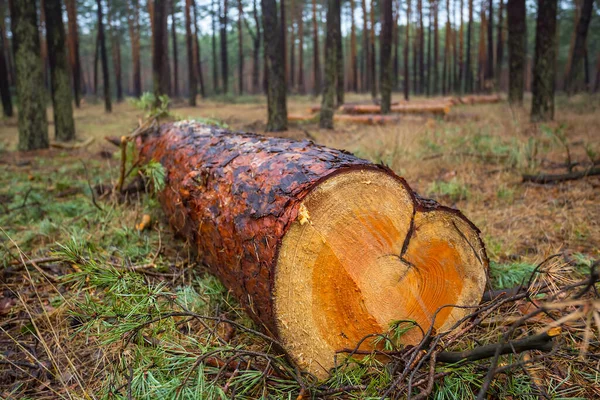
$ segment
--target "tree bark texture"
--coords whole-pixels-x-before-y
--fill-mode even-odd
[[[575,30],[575,38],[570,65],[565,83],[565,89],[568,94],[572,94],[583,89],[585,85],[584,80],[585,65],[584,61],[586,52],[586,47],[588,31],[592,15],[594,0],[583,0],[583,3],[578,21]]]
[[[72,94],[68,68],[66,38],[62,17],[62,5],[60,0],[44,0],[44,6],[46,18],[46,30],[49,53],[49,59],[51,74],[51,90],[53,109],[55,133],[55,138],[60,141],[67,141],[75,139],[75,128],[73,116],[72,99]]]
[[[67,0],[65,1],[68,18],[68,35],[67,35],[69,54],[69,60],[72,77],[74,98],[76,107],[79,108],[82,91],[81,83],[82,75],[79,46],[79,40],[76,1],[74,0]]]
[[[186,44],[188,67],[188,101],[190,106],[196,106],[197,85],[195,69],[194,50],[194,41],[195,39],[192,33],[191,24],[191,12],[192,0],[185,0],[185,8],[184,12],[185,16],[186,40]]]
[[[204,78],[201,61],[201,51],[199,39],[199,35],[200,35],[197,24],[198,19],[196,1],[192,0],[193,15],[193,19],[194,33],[193,31],[194,43],[193,41],[194,47],[193,52],[195,56],[194,70],[196,74],[197,85],[199,85],[200,91],[202,98],[206,98],[206,91],[204,82]]]
[[[373,164],[343,151],[332,149],[309,142],[231,132],[189,121],[162,125],[158,130],[136,139],[142,161],[158,160],[166,170],[166,189],[159,193],[159,201],[177,235],[187,239],[202,261],[236,297],[254,321],[273,337],[279,338],[300,365],[323,377],[323,367],[309,366],[311,355],[307,355],[289,333],[299,329],[285,320],[283,303],[290,290],[298,293],[300,301],[316,303],[324,301],[329,308],[313,309],[323,317],[337,320],[324,322],[325,331],[314,339],[330,335],[333,345],[327,355],[325,373],[332,366],[335,349],[353,345],[367,333],[380,332],[388,327],[368,324],[366,331],[353,333],[353,327],[366,324],[370,315],[358,309],[354,319],[335,316],[338,302],[354,304],[367,296],[370,286],[357,287],[350,281],[344,265],[336,274],[319,276],[327,267],[340,265],[334,261],[314,264],[312,296],[305,287],[289,283],[287,289],[277,285],[287,282],[285,267],[291,265],[293,275],[308,271],[308,264],[285,264],[292,251],[286,252],[287,243],[296,243],[294,235],[319,223],[319,214],[307,211],[314,193],[323,193],[337,180],[355,176],[365,195],[378,200],[386,189],[379,183],[384,180],[402,197],[402,203],[392,196],[386,204],[404,221],[395,234],[386,229],[385,221],[378,219],[380,202],[359,210],[359,231],[344,231],[343,224],[337,225],[328,240],[326,235],[314,243],[323,254],[341,250],[339,243],[357,243],[350,251],[361,253],[372,242],[387,249],[383,242],[393,242],[393,252],[386,265],[407,260],[418,275],[400,276],[403,281],[388,302],[398,309],[397,301],[410,296],[402,286],[413,285],[413,279],[427,292],[437,279],[458,286],[461,293],[469,293],[467,297],[454,298],[448,294],[456,289],[445,283],[436,288],[434,296],[418,298],[433,310],[444,304],[474,305],[479,302],[484,290],[487,260],[478,230],[461,213],[415,195],[403,179],[384,166]],[[469,257],[457,263],[457,268],[470,264],[465,274],[448,267],[456,247]],[[422,221],[434,222],[438,217],[446,228],[429,229]],[[381,302],[381,287],[373,293],[376,308]],[[457,320],[468,312],[456,309],[450,322]],[[425,330],[431,322],[429,313],[420,320]],[[374,264],[376,274],[373,279],[381,278],[380,264]],[[440,261],[437,257],[437,249],[443,250],[446,260]],[[345,332],[352,336],[342,342],[339,332]],[[398,285],[399,272],[394,272],[395,280],[388,285]],[[452,228],[452,234],[437,233]],[[335,289],[338,297],[327,297]],[[337,202],[346,202],[345,197],[338,197]],[[323,247],[322,240],[334,247]],[[337,217],[329,214],[324,221]],[[316,344],[310,341],[308,347]]]
[[[286,79],[285,74],[285,58],[283,53],[283,49],[281,33],[279,27],[279,17],[275,0],[261,0],[263,18],[264,48],[266,62],[267,86],[268,120],[266,130],[270,132],[284,131],[287,130]]]
[[[340,14],[340,0],[328,0],[327,5],[326,30],[325,55],[325,77],[322,98],[320,117],[320,128],[333,129],[333,122],[334,106],[337,84],[337,74],[338,70],[337,65],[337,38],[339,26]]]
[[[363,91],[369,91],[371,83],[370,68],[369,69],[370,59],[369,38],[370,36],[368,22],[368,15],[366,3],[366,0],[361,0],[362,11],[363,15],[363,55],[362,59],[363,71]]]
[[[214,93],[218,93],[219,91],[218,60],[216,47],[217,47],[216,43],[217,41],[216,37],[217,27],[217,18],[219,17],[219,13],[215,5],[217,0],[212,0],[211,6],[211,12],[212,16],[211,20],[212,28],[211,30],[212,34],[211,42],[212,46],[212,68],[213,90]],[[220,5],[219,8],[220,11]]]
[[[14,39],[13,43],[16,73],[16,92],[19,99],[18,125],[19,131],[19,138],[18,149],[22,151],[49,148],[48,129],[45,103],[45,95],[40,92],[44,86],[43,67],[40,55],[40,42],[37,21],[37,12],[35,2],[28,0],[12,0],[10,3],[11,29]]]
[[[509,80],[508,97],[509,103],[516,105],[521,105],[523,101],[525,78],[526,52],[526,9],[525,0],[507,0],[508,46]]]
[[[503,18],[504,6],[504,0],[500,0],[499,8],[498,13],[498,18],[496,48],[496,66],[495,70],[496,74],[496,89],[500,90],[501,79],[502,73],[502,68],[504,52],[504,22]]]
[[[393,24],[394,22],[392,8],[392,0],[382,0],[382,14],[383,20],[381,34],[381,49],[380,53],[381,67],[381,114],[387,114],[390,112],[391,104],[392,80],[392,42]]]
[[[488,8],[487,29],[487,59],[486,74],[485,79],[489,80],[494,78],[494,51],[493,42],[494,44],[493,35],[493,0],[489,0]]]
[[[377,98],[377,82],[376,73],[377,69],[376,62],[375,32],[375,0],[371,0],[370,4],[370,60],[371,92],[371,96],[373,99]]]
[[[168,57],[168,34],[167,23],[168,19],[167,2],[159,0],[154,0],[154,16],[153,47],[153,79],[155,100],[157,107],[160,103],[160,96],[169,94],[169,80]]]
[[[473,75],[472,58],[472,54],[473,20],[473,0],[468,0],[468,14],[467,37],[466,49],[465,74],[465,90],[468,94],[473,92]]]
[[[313,90],[313,95],[318,96],[321,92],[321,79],[319,41],[318,29],[317,6],[316,8],[317,0],[312,0],[312,7],[313,37],[313,79],[314,83]]]
[[[140,97],[142,93],[141,74],[140,49],[140,42],[139,9],[139,0],[128,0],[128,25],[132,56],[132,71],[133,91],[134,97]]]
[[[5,16],[4,11],[5,4],[0,1],[0,95],[2,102],[4,117],[13,117],[13,109],[12,100],[10,92],[10,87],[9,68],[6,55],[8,52],[8,45],[5,32],[4,19]]]
[[[306,90],[305,86],[304,67],[304,19],[303,21],[304,13],[304,7],[300,5],[298,13],[298,33],[299,37],[298,56],[298,71],[297,86],[297,90],[299,94],[305,94]]]
[[[112,112],[112,107],[110,90],[110,86],[108,64],[108,59],[107,55],[104,31],[103,15],[102,4],[102,0],[97,0],[97,9],[98,31],[98,39],[101,62],[103,78],[103,91],[105,107],[105,112]]]
[[[357,55],[357,43],[355,21],[354,10],[355,12],[355,0],[350,0],[350,6],[351,14],[350,12],[351,21],[350,44],[350,52],[351,82],[351,88],[354,92],[358,93],[358,78]]]
[[[244,89],[244,64],[243,41],[242,23],[243,17],[243,7],[242,0],[238,0],[238,75],[239,93],[243,95]]]
[[[177,98],[179,95],[178,80],[179,82],[178,70],[179,70],[177,41],[176,20],[175,13],[176,15],[176,0],[171,0],[171,33],[172,43],[173,65],[173,76],[172,95]]]
[[[117,26],[114,22],[114,4],[107,0],[108,16],[108,21],[113,62],[113,69],[115,77],[116,89],[116,96],[117,102],[123,101],[122,75],[121,62],[120,37],[121,36]]]
[[[556,30],[557,0],[540,0],[539,2],[536,29],[535,56],[533,70],[531,119],[533,122],[537,122],[553,120],[554,116],[554,99],[556,68],[556,53],[557,49],[556,40]]]
[[[223,6],[222,13],[220,16],[220,40],[221,72],[223,87],[223,93],[228,93],[229,76],[228,57],[228,43],[227,38],[228,16],[228,0],[223,0]]]
[[[345,87],[344,70],[344,65],[343,46],[342,41],[341,18],[341,0],[339,5],[340,13],[340,17],[336,18],[337,26],[335,39],[336,53],[336,101],[338,106],[342,105],[344,102]]]
[[[433,93],[438,94],[440,93],[439,82],[439,19],[438,21],[439,13],[439,0],[435,0],[433,4],[434,20],[434,44],[433,67]]]
[[[409,69],[410,39],[410,29],[411,7],[411,0],[407,0],[406,17],[407,22],[406,25],[405,37],[404,58],[404,97],[407,102],[409,100],[410,92],[410,74]]]

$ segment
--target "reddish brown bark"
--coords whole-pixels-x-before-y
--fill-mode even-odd
[[[79,41],[77,19],[76,1],[74,0],[65,1],[68,18],[68,33],[67,38],[69,53],[69,61],[72,75],[74,98],[76,107],[80,108],[81,84],[81,79],[82,75],[81,70],[81,65],[79,49]]]
[[[135,97],[141,96],[142,89],[141,80],[140,46],[140,37],[139,14],[139,0],[128,0],[127,4],[128,8],[128,15],[127,17],[129,34],[131,46],[132,66],[133,93]]]

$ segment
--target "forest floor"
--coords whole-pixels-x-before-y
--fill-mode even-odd
[[[81,149],[53,149],[25,154],[16,153],[17,119],[0,119],[0,398],[186,398],[239,397],[308,398],[312,396],[381,397],[396,376],[376,358],[352,361],[326,382],[314,382],[298,374],[252,331],[252,324],[221,285],[198,265],[180,241],[173,239],[152,192],[117,197],[104,189],[114,186],[119,176],[119,150],[102,138],[132,133],[144,113],[129,102],[113,105],[113,114],[104,114],[102,103],[89,101],[75,112],[78,140],[96,139]],[[558,96],[555,123],[531,124],[526,109],[512,109],[505,103],[455,106],[445,118],[411,116],[394,125],[370,126],[338,123],[333,131],[321,130],[316,123],[294,124],[280,135],[343,149],[374,162],[386,164],[404,178],[416,192],[459,209],[481,229],[491,263],[490,277],[493,288],[509,288],[528,281],[531,274],[551,255],[560,254],[560,263],[553,262],[552,284],[559,286],[585,277],[595,260],[600,259],[600,177],[594,176],[553,184],[522,183],[522,174],[578,172],[588,169],[600,158],[600,96],[581,95],[569,98]],[[532,366],[498,376],[489,390],[494,398],[556,398],[600,398],[599,329],[585,329],[599,313],[575,317],[581,324],[566,327],[565,350]],[[266,121],[266,104],[262,96],[202,101],[193,109],[180,100],[170,110],[176,118],[211,120],[237,130],[263,133]],[[474,397],[485,378],[486,361],[435,369],[444,375],[432,386],[434,399]],[[494,340],[506,328],[496,323],[493,328],[474,330],[453,348],[464,349]],[[308,97],[291,97],[288,112],[303,115],[316,101]],[[523,315],[531,305],[517,302],[497,316]],[[545,319],[519,330],[521,336],[552,320]],[[146,214],[152,219],[146,230],[135,229]],[[522,360],[516,356],[504,356],[500,364]],[[366,96],[348,95],[347,101],[368,100]],[[246,362],[231,367],[234,360]]]

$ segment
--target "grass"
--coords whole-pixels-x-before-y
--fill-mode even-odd
[[[96,137],[96,141],[86,149],[68,152],[55,150],[30,156],[15,154],[16,118],[0,122],[0,263],[3,292],[0,301],[0,394],[8,398],[231,398],[297,398],[301,390],[295,370],[264,340],[253,332],[257,328],[219,282],[207,272],[171,234],[152,191],[164,182],[164,172],[157,163],[136,169],[152,182],[145,193],[126,199],[100,195],[89,189],[99,184],[115,185],[119,171],[119,153],[101,140],[103,136],[129,133],[144,113],[128,103],[116,104],[114,114],[104,115],[101,104],[87,104],[75,113],[79,138]],[[552,186],[521,185],[521,172],[559,171],[555,165],[564,163],[566,142],[573,161],[589,162],[597,148],[593,136],[600,117],[585,104],[598,102],[593,98],[558,99],[557,122],[544,128],[528,124],[525,112],[513,111],[503,104],[455,108],[447,120],[408,120],[397,126],[376,127],[341,125],[334,131],[322,130],[309,122],[282,134],[297,139],[315,138],[319,143],[356,152],[361,156],[387,165],[405,177],[413,188],[461,209],[482,230],[491,260],[490,279],[494,288],[507,288],[528,280],[538,263],[552,253],[566,252],[576,267],[555,266],[534,278],[556,282],[581,276],[600,255],[600,219],[596,177]],[[494,398],[538,398],[535,380],[542,379],[550,398],[580,398],[596,396],[600,378],[589,361],[577,358],[579,326],[566,335],[572,347],[535,367],[499,375],[489,393]],[[341,398],[378,398],[393,378],[392,371],[376,357],[339,359],[339,367],[325,383],[301,376],[313,393],[359,385],[360,390],[330,395]],[[264,125],[264,98],[254,97],[228,105],[223,98],[202,102],[196,109],[175,101],[171,113],[241,130],[260,130]],[[472,398],[481,385],[486,361],[465,365],[437,366],[435,371],[449,374],[436,382],[432,399]],[[497,341],[502,324],[465,336],[455,351]],[[253,368],[224,369],[204,357],[211,354],[217,358],[251,363]],[[383,341],[392,350],[409,324],[395,324],[387,333],[393,341]],[[303,112],[313,101],[309,96],[290,99],[290,112]],[[145,213],[151,216],[153,228],[140,232],[134,228]],[[518,307],[501,310],[490,319],[520,315]],[[59,261],[23,265],[23,260],[53,257]],[[521,335],[542,327],[547,320],[530,326]],[[279,376],[268,375],[269,368],[279,368]],[[362,100],[361,96],[349,95],[348,101]],[[501,363],[514,361],[506,355]]]

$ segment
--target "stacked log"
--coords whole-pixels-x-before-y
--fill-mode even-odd
[[[469,311],[450,305],[471,306],[479,303],[485,286],[488,262],[478,229],[458,211],[421,198],[413,192],[404,180],[382,165],[376,165],[347,153],[308,142],[231,132],[188,120],[165,125],[136,139],[142,161],[159,161],[166,169],[166,187],[158,196],[173,231],[187,239],[201,261],[216,275],[267,333],[280,341],[298,365],[319,377],[327,377],[337,350],[353,347],[367,335],[386,331],[392,321],[413,320],[426,330],[432,324],[438,332],[445,330]],[[413,329],[401,337],[403,343],[414,344],[422,338],[420,329]],[[365,340],[359,349],[366,350],[378,347],[372,340]]]

